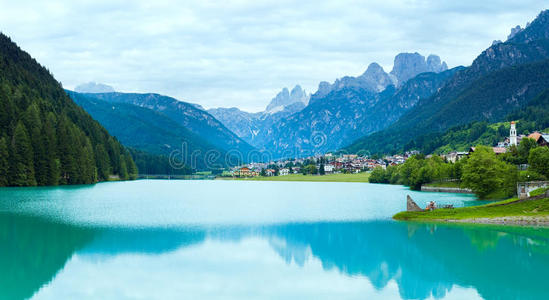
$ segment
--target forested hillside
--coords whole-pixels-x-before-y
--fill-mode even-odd
[[[0,186],[27,186],[38,185],[83,184],[106,180],[113,174],[121,179],[134,178],[137,174],[137,169],[128,151],[97,122],[71,100],[60,85],[47,70],[35,61],[30,55],[23,51],[5,35],[0,34]]]
[[[197,105],[178,100],[170,97],[152,93],[143,94],[131,93],[102,93],[84,94],[85,96],[107,102],[113,104],[127,104],[148,109],[166,116],[181,127],[193,133],[217,148],[226,151],[236,152],[240,154],[245,158],[254,148],[241,139],[228,129],[219,121],[203,109]]]
[[[517,121],[517,134],[527,134],[536,131],[545,130],[549,128],[549,90],[546,90],[528,103],[526,107],[519,108],[505,117],[506,122],[491,123],[484,121],[479,121],[453,127],[443,132],[434,132],[419,136],[415,140],[404,147],[401,151],[406,151],[414,149],[426,153],[446,153],[452,151],[466,151],[470,146],[482,145],[495,146],[498,142],[502,141],[509,136],[510,121]]]
[[[131,152],[142,174],[186,174],[192,169],[202,169],[220,168],[226,166],[226,151],[211,144],[203,138],[162,113],[148,108],[126,103],[104,101],[89,94],[84,94],[68,91],[71,98],[97,120],[126,146],[137,149]],[[169,167],[168,156],[177,153],[178,166]],[[206,157],[209,154],[216,153],[216,155]],[[163,157],[154,157],[159,154]],[[153,160],[157,164],[152,164]],[[162,171],[166,173],[156,173]],[[238,161],[234,159],[229,161]]]

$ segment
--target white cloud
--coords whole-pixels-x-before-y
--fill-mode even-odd
[[[389,70],[395,54],[406,51],[417,51],[423,54],[436,53],[451,66],[467,65],[495,39],[505,39],[511,27],[532,20],[543,8],[543,3],[531,0],[513,3],[506,1],[400,1],[392,0],[319,2],[315,1],[96,1],[0,1],[1,30],[52,71],[65,87],[72,88],[83,82],[94,81],[110,84],[120,91],[155,92],[172,96],[208,107],[236,106],[249,110],[261,110],[282,87],[300,84],[310,92],[315,91],[319,81],[362,73],[370,62],[376,61]]]

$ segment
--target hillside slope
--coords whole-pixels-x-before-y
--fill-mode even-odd
[[[84,94],[68,91],[71,98],[104,126],[126,146],[154,154],[159,154],[169,157],[173,155],[179,162],[192,169],[204,169],[224,166],[225,151],[214,146],[199,136],[163,114],[147,108],[125,103],[114,103],[101,100]],[[209,161],[204,155],[215,152],[217,157]],[[179,167],[174,164],[175,169]]]
[[[222,150],[237,153],[245,158],[254,148],[237,136],[210,114],[202,109],[193,104],[181,101],[170,97],[157,94],[152,94],[122,93],[116,92],[114,93],[103,93],[85,94],[86,96],[111,103],[128,104],[145,108],[160,113],[169,118],[180,126],[187,129],[212,145]]]
[[[549,31],[549,11],[543,11],[537,19],[507,42],[493,45],[477,57],[471,66],[460,71],[435,94],[429,98],[423,99],[412,109],[405,114],[396,122],[383,131],[361,138],[344,149],[352,152],[363,151],[381,153],[399,151],[411,143],[419,136],[431,132],[441,132],[453,126],[464,124],[474,121],[485,121],[494,122],[502,120],[510,112],[525,105],[532,99],[548,87],[548,80],[549,39],[543,39]]]
[[[324,95],[313,95],[308,106],[301,111],[275,123],[269,133],[271,138],[265,144],[264,148],[282,156],[304,156],[338,149],[350,143],[358,137],[377,131],[386,127],[396,120],[402,114],[414,106],[421,98],[428,97],[434,93],[461,68],[456,68],[440,73],[423,73],[403,83],[399,88],[389,85],[386,89],[379,93],[357,86],[352,85],[332,90]]]
[[[133,178],[138,173],[135,165],[127,150],[100,125],[70,99],[60,85],[48,71],[4,35],[0,33],[0,186],[14,186],[76,184],[94,183],[99,180],[106,180],[111,175],[116,175],[123,179]]]

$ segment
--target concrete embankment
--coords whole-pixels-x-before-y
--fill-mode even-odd
[[[472,193],[472,190],[464,188],[446,187],[436,187],[426,186],[422,186],[421,189],[421,191],[428,192],[436,192],[455,193]]]

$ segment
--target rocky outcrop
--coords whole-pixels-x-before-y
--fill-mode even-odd
[[[423,208],[422,210],[408,194],[407,196],[407,211],[423,211]]]
[[[275,96],[267,107],[265,111],[256,113],[251,113],[239,110],[238,108],[217,108],[209,109],[208,112],[225,125],[229,129],[245,141],[252,145],[262,148],[263,144],[270,134],[270,128],[276,123],[282,119],[300,111],[305,108],[308,103],[310,95],[297,84],[290,92],[286,87]]]
[[[427,59],[423,56],[417,52],[415,53],[401,53],[396,56],[394,60],[394,65],[391,74],[395,76],[398,82],[398,85],[402,85],[403,83],[421,73],[430,72],[441,72],[447,70],[448,68],[445,62],[441,62],[441,60],[438,56],[434,55],[429,55]]]
[[[296,85],[290,92],[286,87],[274,97],[266,108],[266,113],[272,113],[280,111],[284,109],[284,107],[288,106],[292,104],[300,102],[306,105],[309,100],[309,95],[302,89],[300,85]]]
[[[515,26],[517,27],[511,28],[511,31],[507,38],[509,40],[513,38],[517,34],[523,30],[520,25]]]
[[[527,24],[525,28],[521,28],[520,26],[516,26],[515,28],[511,29],[511,33],[508,38],[508,42],[517,43],[529,43],[533,41],[549,39],[549,10],[545,10],[540,13],[535,20]]]

